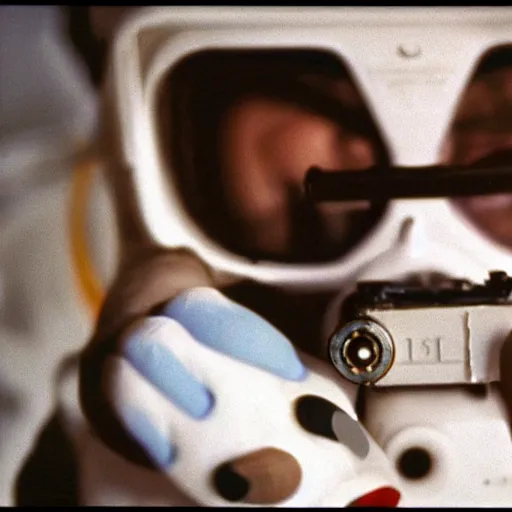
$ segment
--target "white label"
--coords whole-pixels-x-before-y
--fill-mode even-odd
[[[468,383],[483,383],[499,381],[499,355],[503,343],[512,330],[512,306],[481,305],[468,307],[441,307],[433,308],[373,311],[369,312],[370,316],[380,323],[389,333],[393,339],[395,351],[395,362],[391,369],[376,385],[382,386],[389,385]]]

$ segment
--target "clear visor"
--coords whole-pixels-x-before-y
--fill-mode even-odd
[[[312,167],[337,170],[364,170],[374,167],[390,172],[388,151],[375,122],[347,66],[330,54],[315,50],[261,51],[200,51],[179,63],[161,83],[158,100],[160,150],[169,159],[187,211],[208,237],[230,251],[249,258],[282,262],[317,263],[339,259],[365,238],[380,218],[388,200],[385,195],[370,202],[362,199],[316,203],[309,201],[303,187],[307,172]],[[452,123],[444,141],[439,164],[477,166],[485,162],[494,166],[512,165],[512,154],[503,151],[512,149],[512,45],[492,49],[483,57],[462,94]],[[512,194],[507,191],[481,195],[475,183],[475,195],[452,199],[473,223],[487,235],[512,249]]]

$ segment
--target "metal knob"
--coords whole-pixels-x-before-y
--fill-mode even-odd
[[[394,345],[390,334],[378,323],[370,319],[358,319],[348,323],[334,333],[329,344],[329,350],[331,361],[343,377],[356,384],[371,384],[382,378],[392,366],[394,358]]]

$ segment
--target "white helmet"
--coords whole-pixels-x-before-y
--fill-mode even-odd
[[[512,272],[512,249],[500,244],[484,233],[448,198],[413,200],[392,198],[372,227],[349,251],[332,260],[294,264],[275,261],[258,261],[229,249],[200,226],[191,211],[189,200],[181,194],[180,164],[185,158],[173,152],[172,141],[161,137],[169,135],[169,127],[162,124],[163,101],[180,101],[179,88],[169,89],[166,81],[174,68],[191,56],[213,50],[315,50],[335,56],[346,64],[374,120],[388,152],[391,165],[407,167],[436,165],[441,162],[444,144],[460,98],[482,57],[491,49],[511,42],[512,11],[507,8],[449,8],[438,10],[423,8],[392,8],[384,10],[371,8],[215,8],[143,8],[125,22],[114,41],[106,85],[106,115],[110,125],[106,137],[118,175],[133,187],[135,213],[139,213],[144,229],[152,240],[163,247],[187,247],[193,250],[222,277],[233,278],[250,278],[262,283],[316,290],[334,289],[349,281],[365,278],[398,278],[406,274],[428,270],[481,282],[492,268]]]

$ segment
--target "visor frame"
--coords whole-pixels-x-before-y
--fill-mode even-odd
[[[458,88],[462,91],[483,54],[493,47],[512,42],[512,37],[506,35],[506,27],[512,27],[512,9],[501,8],[451,8],[443,9],[442,13],[428,8],[303,8],[296,10],[277,8],[242,8],[238,9],[178,8],[145,8],[127,19],[114,42],[110,85],[115,104],[117,133],[122,158],[135,184],[137,206],[151,238],[163,247],[187,247],[193,250],[224,278],[247,278],[268,284],[314,289],[332,288],[354,278],[369,263],[392,248],[399,236],[401,218],[412,215],[411,201],[391,201],[387,210],[367,236],[357,246],[337,260],[319,264],[290,264],[251,260],[231,253],[206,236],[188,215],[157,148],[156,100],[158,85],[171,66],[192,53],[207,49],[271,48],[327,51],[341,57],[348,66],[378,127],[385,136],[386,131],[382,124],[382,112],[377,112],[369,100],[370,90],[364,70],[356,64],[357,56],[334,35],[339,28],[352,26],[352,31],[394,31],[408,22],[407,30],[439,24],[439,33],[456,20],[459,24],[467,21],[467,26],[492,28],[476,36],[472,57],[459,78]],[[512,253],[480,233],[452,206],[443,204],[443,211],[449,211],[455,224],[464,224],[457,229],[449,229],[445,238],[449,246],[478,246],[480,255],[486,254],[489,261],[506,262],[505,270],[512,271]],[[469,236],[469,243],[452,243],[451,234],[456,232],[464,233]],[[449,199],[422,200],[421,205],[432,204],[432,212],[437,210],[435,203],[448,203]],[[404,165],[403,159],[395,155],[395,164]],[[417,165],[413,158],[406,165]],[[445,125],[452,119],[448,116]]]

